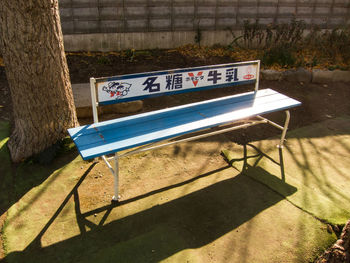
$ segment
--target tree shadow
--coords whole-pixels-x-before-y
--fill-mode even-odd
[[[176,199],[110,222],[105,224],[107,218],[132,202],[136,202],[148,196],[187,184],[204,177],[213,175],[221,170],[228,169],[230,166],[226,166],[181,183],[170,186],[121,202],[118,206],[111,204],[85,213],[81,213],[78,188],[93,167],[92,164],[65,199],[56,212],[29,246],[24,251],[9,253],[5,259],[15,262],[37,262],[41,260],[47,262],[93,261],[100,262],[158,262],[186,249],[201,247],[210,243],[235,229],[266,209],[280,202],[284,197],[279,195],[241,173],[233,178],[223,180],[204,188],[188,194]],[[41,239],[63,209],[72,196],[75,203],[76,220],[80,230],[81,234],[46,247],[41,246]],[[261,173],[287,188],[290,195],[298,190],[262,169]],[[94,214],[105,212],[99,223],[92,223],[88,217]],[[250,169],[247,165],[246,169]]]
[[[51,163],[45,164],[36,163],[32,161],[26,161],[19,164],[15,164],[11,162],[10,155],[7,146],[6,139],[8,136],[9,126],[5,127],[0,127],[3,129],[0,135],[0,142],[5,142],[0,147],[0,215],[4,214],[12,205],[16,203],[29,191],[33,188],[41,184],[51,175],[57,170],[64,169],[65,165],[69,164],[76,158],[78,154],[76,150],[71,150],[64,153],[58,154],[58,157],[54,159]],[[60,174],[60,171],[56,172]]]

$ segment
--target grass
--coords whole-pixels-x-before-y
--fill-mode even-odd
[[[288,133],[288,142],[283,152],[282,158],[284,166],[281,167],[280,157],[273,145],[277,145],[278,140],[266,140],[253,144],[256,146],[248,147],[248,156],[255,156],[252,158],[248,159],[247,166],[243,170],[243,162],[238,159],[242,158],[243,152],[224,151],[225,156],[235,167],[256,180],[261,182],[287,198],[291,203],[322,221],[335,225],[344,225],[350,217],[350,179],[347,172],[350,168],[350,162],[349,158],[350,154],[350,117],[345,117],[295,130]],[[264,176],[260,169],[272,171],[275,176],[281,178],[298,189],[295,193],[291,194],[289,190]]]
[[[17,194],[7,206],[8,215],[4,229],[6,250],[6,261],[11,262],[38,262],[42,261],[59,262],[114,262],[118,261],[129,262],[207,262],[211,261],[268,262],[289,262],[312,261],[321,251],[335,240],[335,235],[328,233],[324,224],[293,205],[287,200],[300,192],[301,188],[286,175],[287,181],[280,180],[275,174],[275,168],[268,170],[263,167],[255,169],[256,173],[254,180],[226,166],[217,168],[211,168],[208,172],[188,170],[193,166],[197,169],[202,165],[208,166],[208,151],[210,147],[217,150],[210,142],[202,141],[192,152],[191,143],[183,145],[189,157],[175,156],[166,148],[148,155],[123,159],[123,180],[130,180],[135,196],[115,208],[100,197],[104,188],[112,189],[112,180],[108,179],[105,184],[95,180],[98,165],[84,162],[72,152],[69,157],[58,156],[52,165],[43,165],[35,163],[26,163],[9,172],[10,177],[15,177],[13,188]],[[198,173],[197,177],[190,177],[188,181],[168,175],[170,167],[181,173]],[[2,161],[9,157],[4,143],[9,132],[5,123],[2,135]],[[153,191],[143,193],[152,182],[156,185]],[[137,176],[126,171],[133,168],[138,171]],[[282,196],[271,188],[284,189]],[[272,182],[270,188],[266,187],[266,182]],[[216,162],[209,162],[215,167],[219,167]],[[163,189],[159,183],[165,183]],[[149,170],[151,166],[157,169]],[[302,137],[308,133],[301,133]]]
[[[2,229],[5,252],[7,251],[12,235],[7,235],[7,230],[13,227],[11,223],[13,214],[10,212],[16,210],[17,202],[24,202],[24,204],[17,212],[15,216],[17,218],[21,214],[25,215],[26,211],[31,209],[31,204],[40,198],[42,192],[40,189],[44,191],[45,185],[50,175],[57,176],[67,163],[71,163],[70,166],[74,167],[75,162],[71,160],[77,155],[71,150],[72,145],[71,141],[64,140],[63,146],[60,148],[59,157],[49,164],[41,164],[36,161],[35,157],[17,165],[12,164],[7,146],[6,144],[8,140],[10,130],[9,123],[1,121],[0,124],[0,205],[0,215],[7,213],[6,219]],[[37,197],[28,202],[27,197],[27,193],[30,191],[37,192]],[[26,234],[30,237],[31,235],[28,229]],[[24,236],[18,236],[22,239],[25,240]],[[21,228],[21,224],[16,226]],[[54,180],[55,176],[50,178]]]

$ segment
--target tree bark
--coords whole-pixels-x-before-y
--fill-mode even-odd
[[[65,54],[57,0],[0,0],[0,45],[5,65],[6,75],[10,88],[13,107],[14,128],[8,143],[13,162],[19,162],[51,146],[66,135],[67,129],[78,124],[75,109],[74,102]]]

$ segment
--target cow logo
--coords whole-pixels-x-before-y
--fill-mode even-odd
[[[249,68],[248,66],[246,72],[247,74],[243,76],[243,79],[249,80],[255,77],[254,76],[252,73],[251,75],[252,69],[249,65]]]
[[[110,95],[111,98],[119,99],[125,96],[129,93],[131,85],[131,84],[124,82],[109,82],[107,86],[103,86],[102,90],[106,92]]]
[[[201,80],[205,77],[201,75],[204,73],[201,70],[200,73],[199,71],[195,77],[194,73],[190,72],[192,73],[188,73],[188,76],[190,77],[186,78],[187,81],[191,80],[193,83],[195,87],[196,87],[200,79]]]

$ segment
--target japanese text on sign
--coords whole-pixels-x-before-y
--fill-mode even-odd
[[[104,81],[99,81],[97,85],[98,98],[99,102],[111,101],[113,100],[122,101],[137,97],[140,98],[155,94],[158,94],[170,92],[182,92],[188,90],[219,87],[229,86],[234,84],[236,82],[242,82],[253,81],[256,79],[257,63],[251,63],[249,64],[230,64],[189,69],[182,69],[169,71],[129,75],[110,78]]]

